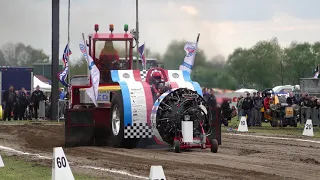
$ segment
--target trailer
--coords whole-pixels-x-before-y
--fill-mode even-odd
[[[17,67],[7,67],[1,66],[0,69],[0,90],[1,88],[0,99],[2,103],[3,99],[2,101],[3,94],[4,92],[9,89],[10,85],[13,85],[15,90],[19,90],[23,87],[25,88],[28,94],[31,94],[33,90],[33,68]]]

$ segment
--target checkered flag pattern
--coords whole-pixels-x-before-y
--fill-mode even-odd
[[[146,79],[146,75],[147,77],[148,70],[143,70],[139,72],[141,73],[140,74],[142,81],[145,81]],[[152,72],[161,72],[159,70],[155,70]]]
[[[153,133],[151,127],[146,123],[133,123],[133,125],[131,126],[126,126],[124,130],[124,138],[151,138],[153,137]]]
[[[147,70],[144,70],[140,71],[140,73],[142,81],[145,81],[146,79],[147,74]]]

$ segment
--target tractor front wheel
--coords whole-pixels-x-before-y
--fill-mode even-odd
[[[137,147],[136,146],[137,139],[124,138],[124,116],[123,99],[121,91],[114,93],[111,103],[110,116],[110,128],[109,126],[110,131],[110,135],[108,140],[109,144],[113,147],[120,148],[118,147],[131,148]]]
[[[213,153],[217,153],[218,151],[218,141],[216,139],[212,139],[211,142],[211,152]]]
[[[178,140],[174,140],[173,148],[175,153],[180,153],[180,141]]]
[[[278,120],[276,118],[272,118],[272,121],[271,119],[270,123],[272,127],[277,127],[278,125]]]

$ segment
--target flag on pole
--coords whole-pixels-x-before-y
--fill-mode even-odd
[[[186,53],[186,55],[182,64],[181,66],[180,64],[179,70],[184,70],[190,73],[191,73],[195,58],[197,47],[197,42],[187,42],[184,47],[184,49]]]
[[[143,67],[147,66],[146,65],[145,49],[145,48],[145,43],[143,44],[138,48],[140,57],[142,62]]]
[[[319,63],[316,67],[315,71],[314,69],[315,74],[313,78],[319,78]]]
[[[62,55],[62,60],[64,63],[64,70],[59,73],[58,74],[58,78],[61,83],[66,87],[68,87],[69,86],[67,82],[66,81],[68,74],[68,63],[69,57],[72,53],[68,46],[68,44],[67,44],[64,50],[63,57]]]
[[[88,63],[88,68],[90,72],[90,76],[92,84],[92,85],[90,88],[86,88],[86,92],[87,94],[93,102],[97,108],[98,105],[97,103],[98,93],[98,89],[100,81],[100,72],[96,65],[95,65],[93,60],[91,56],[87,53],[88,51],[88,47],[81,43],[79,45],[81,51]]]
[[[64,52],[62,58],[63,63],[64,62],[66,68],[66,65],[68,62],[69,57],[72,53],[68,46],[68,44],[67,44],[64,50]]]

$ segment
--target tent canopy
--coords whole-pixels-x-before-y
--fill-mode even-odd
[[[45,92],[51,92],[51,85],[45,83],[41,81],[36,77],[34,75],[34,80],[33,85],[34,83],[34,90],[38,84],[39,85],[41,90]]]

